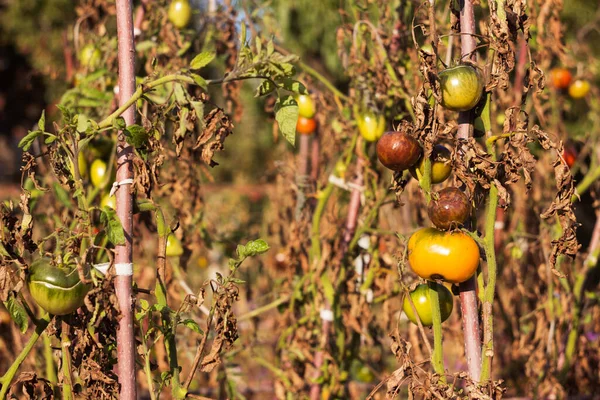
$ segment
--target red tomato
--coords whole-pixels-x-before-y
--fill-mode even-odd
[[[553,87],[557,89],[564,89],[568,88],[570,84],[572,79],[572,75],[568,69],[564,68],[557,67],[550,71],[550,76]]]
[[[298,133],[306,135],[310,135],[315,132],[317,125],[316,120],[312,118],[307,118],[300,116],[298,119],[296,129]]]

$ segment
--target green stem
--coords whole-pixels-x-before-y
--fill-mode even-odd
[[[308,74],[312,76],[318,80],[326,87],[336,96],[346,101],[349,101],[349,98],[335,87],[331,82],[316,70],[305,63],[299,60],[298,64],[302,70],[303,70]]]
[[[69,336],[70,328],[68,324],[63,321],[62,324],[61,350],[62,356],[62,372],[63,376],[62,395],[62,400],[70,400],[74,399],[73,394],[73,386],[71,370],[71,361],[70,350],[71,342]]]
[[[579,200],[578,196],[586,192],[593,183],[597,181],[600,177],[600,166],[597,166],[596,168],[590,171],[586,174],[582,180],[576,187],[576,194],[571,197],[571,202],[575,202]]]
[[[329,199],[332,194],[334,189],[334,185],[330,182],[321,193],[320,197],[314,212],[312,221],[311,236],[311,248],[310,252],[311,258],[311,262],[320,259],[321,255],[320,238],[320,224],[322,216]]]
[[[442,330],[441,323],[442,325],[439,299],[439,295],[437,291],[436,283],[429,281],[428,283],[429,289],[429,293],[431,305],[434,339],[434,346],[432,354],[432,365],[435,372],[439,375],[442,382],[446,382],[445,372],[443,358]]]
[[[36,322],[37,324],[34,332],[20,354],[19,354],[5,374],[0,379],[0,383],[2,386],[0,390],[0,400],[4,400],[10,388],[10,385],[20,366],[22,364],[49,323],[50,319],[47,314]]]
[[[238,317],[237,320],[239,322],[253,318],[254,318],[263,313],[278,307],[281,305],[286,303],[290,301],[290,297],[282,297],[268,304],[261,307],[255,309],[249,312]]]
[[[42,336],[44,348],[44,357],[46,376],[45,376],[53,387],[55,398],[58,394],[56,385],[58,381],[53,357],[50,337],[46,333]]]

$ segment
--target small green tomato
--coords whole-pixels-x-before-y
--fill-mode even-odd
[[[171,233],[167,236],[166,251],[166,256],[169,257],[177,257],[182,255],[183,253],[183,248],[181,243],[179,239],[172,233]]]
[[[358,128],[361,135],[366,141],[371,142],[377,141],[382,136],[385,131],[386,127],[386,122],[384,116],[381,114],[378,115],[372,112],[366,112],[358,117],[357,122]]]
[[[432,315],[432,305],[429,291],[431,290],[427,284],[421,284],[413,291],[409,295],[413,303],[423,326],[433,326]],[[445,286],[435,283],[433,284],[434,288],[438,293],[440,306],[441,322],[443,322],[451,315],[453,308],[453,301],[452,294]],[[408,296],[406,296],[403,303],[403,310],[409,320],[414,324],[418,324],[417,317],[414,313],[408,299]]]
[[[185,28],[189,23],[191,19],[192,12],[192,8],[187,0],[175,0],[171,2],[168,11],[168,17],[172,24],[179,29]]]
[[[316,113],[316,107],[314,102],[312,98],[308,95],[296,95],[296,101],[298,105],[299,111],[299,116],[306,118],[313,118]]]
[[[484,85],[483,79],[479,71],[475,68],[469,65],[458,65],[458,66],[447,69],[439,73],[442,93],[442,106],[449,110],[458,111],[467,111],[475,107],[481,98]]]

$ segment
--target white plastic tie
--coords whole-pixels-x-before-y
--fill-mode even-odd
[[[119,276],[132,276],[133,274],[133,263],[116,263],[115,266],[116,275]]]
[[[332,311],[327,309],[321,309],[320,314],[321,319],[325,321],[332,322],[334,321],[334,315]]]
[[[338,187],[342,189],[347,191],[356,190],[360,191],[361,193],[365,190],[363,186],[358,185],[352,182],[346,182],[344,179],[331,174],[328,179],[329,182]]]
[[[113,183],[110,191],[109,196],[113,196],[118,188],[121,186],[126,185],[130,185],[134,183],[134,181],[132,178],[128,178],[119,182],[115,182]]]
[[[107,272],[110,266],[110,264],[109,262],[105,262],[107,263],[93,264],[93,266],[94,268],[104,275],[106,275]]]
[[[494,228],[497,230],[501,230],[504,229],[505,225],[504,221],[500,220],[496,220],[494,224]]]
[[[134,37],[136,37],[140,36],[142,32],[140,28],[134,27]]]

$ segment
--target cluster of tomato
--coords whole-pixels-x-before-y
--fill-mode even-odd
[[[567,68],[561,67],[555,67],[550,72],[550,79],[554,88],[560,91],[568,91],[569,96],[574,99],[580,99],[585,97],[591,89],[590,84],[586,79],[575,79],[573,82],[573,77],[571,73]]]
[[[298,105],[299,116],[297,121],[296,130],[299,134],[306,135],[312,135],[316,131],[317,127],[317,123],[314,117],[316,113],[316,107],[314,102],[309,95],[296,95],[296,101]]]
[[[429,218],[435,227],[418,229],[408,240],[408,259],[411,269],[422,279],[435,281],[442,280],[449,283],[458,284],[471,278],[478,268],[480,257],[479,247],[472,237],[458,229],[470,215],[471,205],[467,196],[457,187],[448,187],[432,194],[427,210]],[[416,179],[421,180],[425,173],[425,159],[421,144],[410,133],[402,131],[386,132],[378,141],[376,147],[378,159],[386,167],[396,172],[408,170]],[[460,65],[443,71],[439,75],[442,93],[441,102],[442,106],[453,111],[468,111],[475,107],[480,101],[483,91],[483,78],[477,69],[469,65]],[[431,304],[429,296],[430,290],[436,290],[439,294],[442,321],[448,319],[453,307],[452,293],[443,285],[433,283],[430,285],[422,284],[409,294],[416,309],[419,319],[424,326],[432,326]],[[451,173],[450,152],[444,145],[436,144],[430,156],[431,166],[431,184],[437,184],[445,181]],[[407,296],[404,301],[403,309],[409,320],[416,324],[417,320]]]

